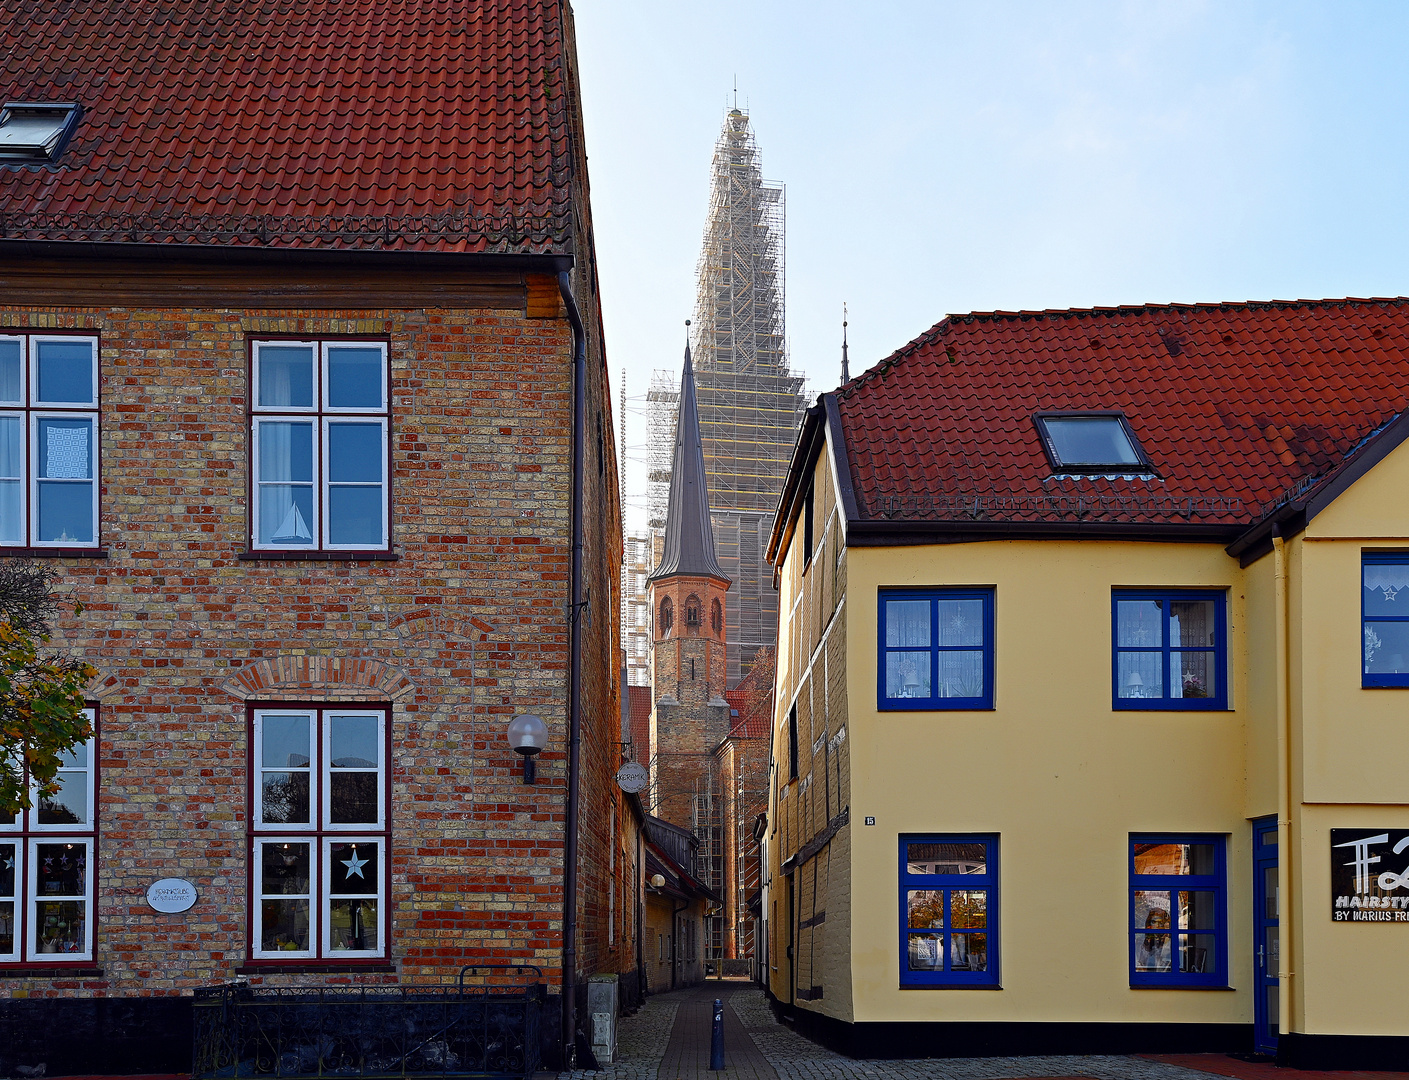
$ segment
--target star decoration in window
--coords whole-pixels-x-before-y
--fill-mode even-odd
[[[351,858],[347,860],[341,860],[342,864],[347,868],[347,875],[349,878],[354,875],[365,880],[362,869],[367,864],[369,860],[359,858],[354,848]]]

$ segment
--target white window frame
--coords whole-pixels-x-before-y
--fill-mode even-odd
[[[255,710],[254,715],[255,756],[252,765],[254,784],[253,830],[258,832],[303,833],[316,831],[320,801],[320,783],[321,771],[316,764],[319,742],[317,710],[300,708],[268,708]],[[298,716],[307,718],[309,726],[309,763],[306,770],[309,776],[309,816],[306,822],[288,822],[266,823],[263,819],[263,776],[265,772],[281,772],[298,771],[289,767],[264,766],[263,761],[263,723],[266,716]]]
[[[325,831],[343,833],[379,831],[386,828],[386,764],[385,758],[386,736],[386,714],[379,710],[367,710],[326,708],[324,712],[321,740],[320,788],[328,794],[322,801],[322,827]],[[336,717],[374,717],[377,721],[377,730],[379,761],[376,770],[377,780],[377,818],[375,822],[335,823],[331,820],[332,804],[332,778],[333,772],[331,747],[332,725],[331,720]],[[338,772],[363,773],[373,771],[364,769],[339,769]]]
[[[249,396],[251,417],[250,542],[252,550],[291,551],[389,551],[391,547],[390,499],[391,467],[390,442],[390,349],[385,341],[349,339],[313,340],[256,339],[252,340]],[[291,545],[260,542],[260,423],[285,419],[313,421],[315,429],[312,470],[315,504],[308,525],[313,534],[310,544]],[[355,420],[381,423],[381,509],[382,535],[379,543],[334,544],[330,542],[330,488],[334,486],[329,479],[329,424]],[[267,347],[304,347],[313,350],[312,406],[261,406],[258,395],[263,349]],[[382,377],[380,384],[381,404],[377,407],[333,407],[328,403],[330,352],[340,348],[376,349],[380,352]]]
[[[387,956],[392,917],[388,905],[391,844],[386,804],[391,763],[388,743],[390,708],[340,707],[335,702],[252,707],[250,761],[253,794],[250,821],[250,872],[249,957],[260,961],[293,960],[335,964],[341,961],[381,960]],[[263,772],[289,772],[285,767],[263,765],[263,724],[268,716],[296,716],[306,718],[310,724],[309,823],[263,823]],[[332,767],[332,720],[336,717],[364,717],[377,719],[377,822],[335,823],[331,821],[332,776],[335,771]],[[378,946],[372,950],[332,950],[332,900],[352,898],[347,894],[332,895],[331,846],[347,843],[377,845],[379,862],[376,889]],[[309,948],[305,950],[263,950],[262,903],[265,899],[306,899],[309,904]],[[309,844],[310,870],[309,894],[263,894],[263,851],[268,844]]]
[[[386,890],[388,845],[386,836],[348,834],[322,837],[322,864],[325,869],[326,888],[320,889],[318,894],[322,927],[322,958],[326,960],[351,959],[376,959],[386,955],[386,934],[389,914],[386,904]],[[368,950],[333,949],[331,941],[332,929],[332,904],[334,899],[370,899],[372,894],[332,894],[332,845],[353,844],[375,845],[377,849],[377,867],[375,896],[377,915],[377,948]]]
[[[82,770],[64,769],[60,772],[83,771],[87,820],[83,823],[38,823],[38,784],[29,780],[31,809],[18,811],[9,822],[0,822],[0,841],[15,844],[15,896],[2,898],[14,901],[16,923],[13,952],[0,953],[0,966],[19,963],[44,964],[70,964],[93,961],[96,913],[94,886],[98,848],[97,821],[97,762],[96,708],[88,707],[82,711],[95,728],[95,735],[84,743],[87,763]],[[37,894],[37,844],[79,843],[87,848],[84,896],[42,897]],[[80,952],[40,954],[37,936],[37,904],[42,900],[72,900],[85,902],[85,949]]]
[[[13,920],[12,951],[0,954],[0,963],[19,963],[23,954],[26,923],[25,908],[27,887],[25,850],[27,846],[18,833],[18,826],[14,827],[12,836],[10,826],[4,826],[5,831],[0,833],[0,842],[13,846],[15,862],[13,869],[13,896],[0,897],[0,901],[13,904]]]
[[[3,334],[0,341],[17,343],[20,348],[20,398],[0,402],[0,415],[20,418],[24,430],[21,441],[23,460],[20,473],[20,514],[23,520],[20,540],[0,542],[0,547],[27,547],[54,549],[95,549],[101,546],[100,500],[102,446],[100,365],[98,336],[91,334]],[[92,540],[40,540],[38,508],[39,463],[38,428],[41,419],[79,419],[91,422],[91,476],[83,481],[90,485],[93,534]],[[39,346],[45,343],[80,343],[89,346],[93,400],[89,402],[41,401],[37,398]]]
[[[61,963],[79,961],[91,961],[93,957],[93,932],[94,906],[93,885],[96,856],[95,837],[91,835],[77,836],[55,836],[29,837],[26,855],[28,885],[26,943],[29,961],[36,963]],[[39,859],[37,850],[40,845],[54,845],[67,842],[75,846],[82,845],[86,850],[84,877],[84,891],[82,895],[38,896],[37,889]],[[38,938],[38,905],[42,902],[65,902],[80,901],[84,902],[84,949],[80,952],[56,953],[40,953]]]
[[[250,895],[252,900],[250,921],[251,939],[250,955],[256,959],[316,959],[319,939],[320,893],[319,868],[320,864],[320,847],[317,836],[306,834],[257,835],[252,845],[253,877]],[[305,950],[263,950],[262,945],[262,903],[265,899],[286,900],[304,899],[308,905],[308,936],[309,948]],[[265,846],[297,843],[309,848],[309,890],[307,894],[273,893],[265,894],[263,890],[263,855]]]

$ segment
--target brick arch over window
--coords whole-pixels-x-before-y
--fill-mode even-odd
[[[685,601],[685,625],[693,631],[698,631],[702,623],[702,602],[699,596],[695,594],[690,594]]]
[[[221,684],[224,691],[239,699],[276,697],[299,698],[315,697],[325,700],[397,700],[413,691],[414,685],[402,671],[379,660],[354,656],[330,657],[326,656],[284,655],[250,663]]]
[[[667,636],[672,629],[673,621],[673,603],[670,597],[666,596],[661,601],[659,611],[660,636]]]
[[[710,626],[718,634],[722,634],[724,627],[723,613],[721,604],[718,599],[712,599],[711,604]]]

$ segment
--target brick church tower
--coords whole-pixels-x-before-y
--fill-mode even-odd
[[[699,827],[700,801],[712,797],[712,753],[729,732],[729,707],[723,695],[727,676],[725,600],[731,581],[716,559],[691,357],[687,344],[680,392],[668,509],[661,562],[647,580],[653,617],[653,813],[692,831]]]

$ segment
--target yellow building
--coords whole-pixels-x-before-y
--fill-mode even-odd
[[[765,900],[768,988],[802,1029],[860,1057],[1255,1049],[1305,1067],[1400,1067],[1409,1057],[1409,1017],[1396,990],[1409,955],[1409,592],[1409,476],[1409,302],[1346,300],[953,316],[811,408],[804,422],[770,549],[781,599]]]

